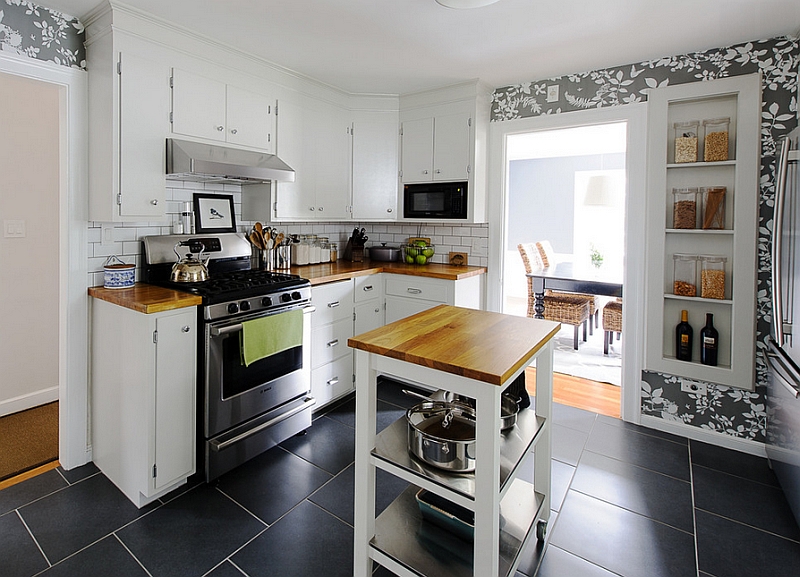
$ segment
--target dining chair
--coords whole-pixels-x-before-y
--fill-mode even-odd
[[[613,342],[614,332],[619,340],[622,330],[622,300],[618,298],[609,302],[603,307],[604,352],[608,356],[610,346]]]

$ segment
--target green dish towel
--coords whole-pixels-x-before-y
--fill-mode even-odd
[[[240,334],[241,363],[247,366],[259,360],[302,344],[303,332],[303,311],[298,309],[247,321],[242,322],[243,329]]]

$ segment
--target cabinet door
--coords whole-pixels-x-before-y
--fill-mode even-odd
[[[313,158],[315,165],[315,218],[327,220],[340,220],[349,218],[351,161],[352,145],[349,116],[345,111],[330,107],[316,113],[316,118],[312,139],[316,146]]]
[[[272,135],[273,131],[273,116],[274,103],[269,97],[242,89],[228,84],[227,89],[226,122],[226,139],[228,143],[262,149],[272,153],[273,149]]]
[[[397,216],[398,173],[398,124],[396,119],[366,119],[354,122],[353,137],[353,150],[352,217],[356,220],[395,220]]]
[[[310,219],[314,214],[315,195],[313,167],[314,159],[314,144],[308,133],[311,122],[310,113],[298,103],[280,101],[277,118],[277,133],[279,141],[276,148],[278,156],[296,171],[295,182],[276,182],[277,193],[274,218],[303,219]]]
[[[166,154],[165,141],[169,128],[169,67],[127,54],[120,54],[120,113],[119,208],[120,216],[134,216],[159,219],[164,217],[166,208],[165,195],[166,180],[165,175]]]
[[[422,182],[432,180],[432,165],[434,149],[434,119],[432,117],[415,120],[406,121],[402,123],[402,182]]]
[[[435,117],[434,136],[433,165],[433,179],[442,181],[467,180],[469,175],[471,128],[470,123],[470,118],[468,114],[456,114]]]
[[[384,325],[384,313],[381,301],[378,298],[355,305],[355,310],[354,334],[357,335],[380,327]]]
[[[195,375],[197,338],[195,309],[191,308],[181,313],[157,318],[156,325],[158,339],[156,350],[155,416],[155,464],[157,469],[153,489],[155,491],[195,472],[195,444],[196,384]]]
[[[173,69],[172,110],[172,129],[173,133],[207,139],[225,141],[226,113],[226,87],[225,83],[197,75],[178,69]]]

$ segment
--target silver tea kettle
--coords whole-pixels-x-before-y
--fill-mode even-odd
[[[188,241],[181,241],[174,245],[174,251],[178,259],[172,268],[170,278],[171,282],[203,282],[209,278],[209,274],[207,264],[210,259],[210,255],[206,258],[205,262],[195,257],[190,250],[183,259],[178,252],[178,247],[183,246],[191,246]],[[204,245],[195,241],[191,244],[199,244],[200,248],[200,255],[205,249]]]

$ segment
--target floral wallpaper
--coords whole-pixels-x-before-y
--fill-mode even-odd
[[[21,0],[5,0],[5,6],[0,1],[0,51],[7,52],[40,60],[49,61],[59,65],[84,69],[85,65],[84,30],[83,26],[77,19],[54,10]]]
[[[492,121],[504,121],[547,114],[556,114],[592,108],[624,105],[647,100],[647,93],[652,88],[753,73],[762,74],[761,172],[759,198],[758,264],[756,346],[756,382],[755,393],[709,383],[707,396],[682,393],[678,376],[642,371],[642,413],[761,442],[765,440],[766,406],[765,395],[766,367],[762,356],[771,321],[771,287],[768,273],[770,261],[770,235],[772,228],[775,178],[776,146],[779,139],[797,126],[798,99],[798,67],[800,63],[800,44],[796,39],[780,37],[771,39],[754,41],[712,50],[668,57],[610,68],[503,87],[494,92],[492,104]],[[547,102],[547,86],[559,85],[559,100]]]

